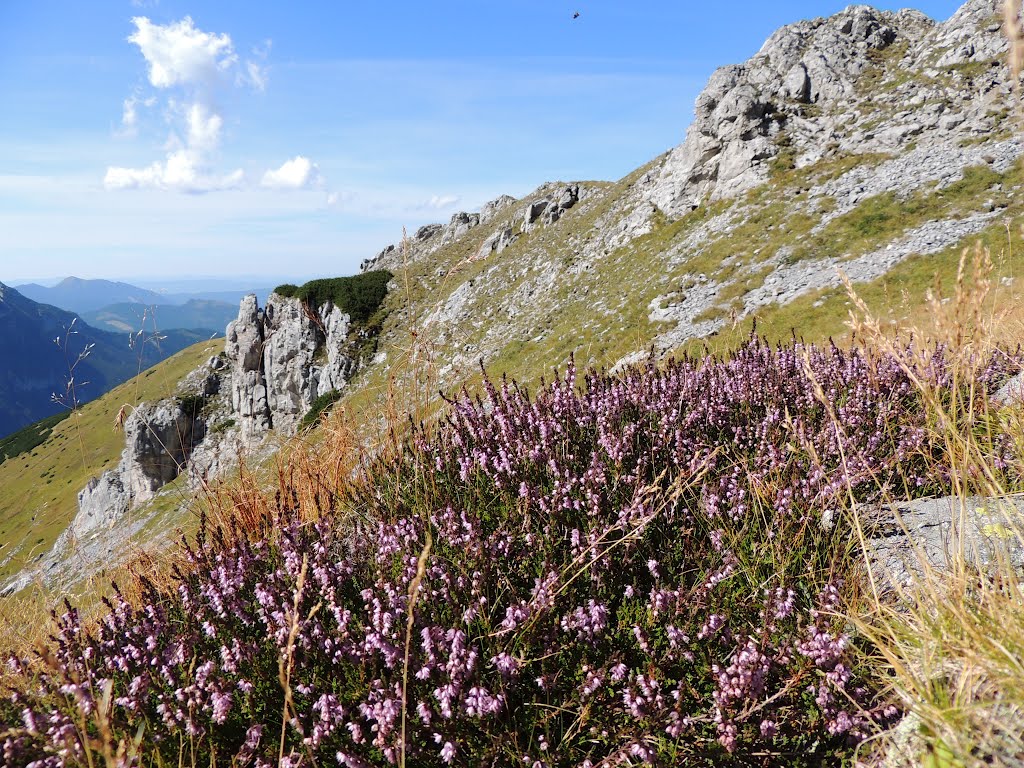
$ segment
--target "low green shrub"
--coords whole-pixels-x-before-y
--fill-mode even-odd
[[[297,298],[312,308],[317,309],[325,303],[329,301],[348,314],[354,322],[363,323],[367,322],[380,306],[387,294],[387,285],[393,276],[391,272],[384,270],[378,270],[347,277],[312,280],[299,287],[287,283],[276,288],[274,293],[289,298]]]
[[[177,403],[181,411],[193,419],[197,418],[201,412],[206,402],[205,396],[198,394],[189,394],[177,397]]]
[[[312,403],[309,411],[305,414],[300,423],[299,428],[300,430],[317,423],[322,414],[329,411],[338,400],[342,397],[342,393],[337,390],[332,390],[317,397]]]

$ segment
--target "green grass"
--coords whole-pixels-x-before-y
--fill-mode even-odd
[[[223,341],[212,340],[193,345],[84,406],[54,427],[48,438],[29,453],[23,453],[0,464],[0,486],[5,489],[0,499],[0,579],[5,579],[48,551],[73,518],[77,510],[77,495],[91,478],[116,465],[124,447],[124,434],[114,428],[115,419],[123,404],[132,407],[142,402],[172,396],[179,380],[223,348]]]
[[[49,436],[54,428],[72,413],[69,411],[62,411],[28,426],[0,440],[0,464],[7,460],[12,459],[41,445]]]
[[[317,397],[313,402],[309,410],[303,417],[299,425],[299,431],[316,424],[325,412],[329,412],[334,405],[342,398],[342,393],[337,390],[332,390]]]
[[[955,218],[959,212],[974,213],[987,198],[1000,205],[1006,205],[1009,201],[1004,191],[990,191],[994,185],[1019,185],[1024,182],[1024,177],[1016,166],[1002,175],[987,165],[965,168],[963,178],[939,190],[929,187],[904,198],[888,192],[864,200],[852,210],[833,219],[819,231],[799,243],[790,258],[790,262],[805,258],[839,257],[844,256],[855,257],[869,252],[900,237],[904,233],[929,221]]]
[[[902,323],[922,312],[921,305],[926,293],[938,283],[944,294],[949,296],[955,282],[962,250],[979,243],[994,255],[996,277],[1011,277],[1024,275],[1024,257],[1019,248],[1008,252],[1005,220],[998,220],[981,232],[936,254],[911,256],[894,267],[881,278],[853,285],[858,294],[873,312],[893,323]],[[774,342],[785,341],[796,335],[809,341],[820,341],[830,338],[838,339],[848,336],[847,322],[851,305],[844,288],[836,287],[808,293],[787,304],[764,307],[734,329],[726,329],[709,339],[691,342],[686,348],[689,352],[698,352],[705,348],[712,352],[721,353],[736,346],[747,338],[756,324],[756,332]]]

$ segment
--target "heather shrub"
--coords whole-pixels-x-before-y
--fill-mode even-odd
[[[443,424],[416,432],[399,455],[379,459],[313,523],[284,493],[278,496],[275,537],[253,541],[235,531],[204,528],[186,552],[174,592],[146,583],[141,605],[115,596],[99,626],[88,629],[71,606],[57,621],[54,649],[6,707],[19,716],[2,741],[7,764],[78,765],[95,751],[126,763],[277,764],[526,766],[669,765],[819,765],[839,762],[878,725],[896,717],[840,612],[857,602],[859,577],[844,511],[850,498],[866,502],[893,488],[921,493],[944,489],[949,476],[910,374],[939,388],[949,383],[941,349],[909,371],[905,360],[795,344],[775,350],[754,340],[725,360],[684,360],[614,376],[591,372],[578,385],[573,369],[532,395],[512,382],[486,383],[484,397],[455,399]],[[982,374],[990,389],[1018,362],[999,356]]]

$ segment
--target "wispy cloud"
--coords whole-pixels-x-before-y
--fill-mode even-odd
[[[230,34],[209,32],[198,28],[190,17],[162,25],[140,15],[131,20],[136,30],[126,39],[138,48],[145,62],[147,82],[164,100],[164,111],[172,125],[172,131],[164,143],[167,149],[163,158],[141,167],[109,166],[104,176],[103,185],[109,190],[156,189],[193,193],[238,189],[247,183],[243,169],[219,170],[214,165],[223,141],[224,117],[218,105],[217,94],[231,87],[248,87],[262,92],[267,86],[267,58],[272,45],[270,39],[253,49],[253,59],[240,61]],[[319,183],[321,178],[317,165],[301,154],[277,168],[266,171],[262,178],[261,187],[279,190],[307,189]],[[157,96],[144,98],[137,92],[123,101],[120,135],[130,137],[139,135],[139,105],[151,107],[156,104]]]
[[[459,201],[459,197],[452,195],[432,195],[430,198],[415,206],[414,207],[420,210],[434,210],[438,211],[450,208]]]

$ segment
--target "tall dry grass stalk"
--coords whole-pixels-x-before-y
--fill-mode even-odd
[[[937,283],[926,298],[930,324],[909,328],[898,334],[869,311],[847,280],[847,288],[853,307],[850,322],[857,344],[901,361],[928,413],[930,427],[942,452],[937,462],[951,469],[949,477],[953,498],[948,563],[939,567],[918,552],[918,568],[908,583],[879,588],[872,573],[872,587],[865,604],[852,609],[848,618],[870,642],[870,652],[907,718],[895,731],[879,735],[874,744],[885,756],[885,766],[927,765],[957,768],[1024,765],[1024,584],[1009,556],[999,556],[982,571],[958,532],[971,523],[978,497],[986,498],[985,506],[1004,514],[992,532],[1010,547],[1024,548],[1024,524],[1015,505],[1000,502],[1019,490],[1024,473],[1024,405],[1017,403],[1004,407],[992,401],[979,376],[986,361],[999,354],[1000,325],[1013,310],[994,296],[991,254],[980,246],[963,251],[953,291],[947,297]],[[929,384],[917,371],[931,363],[938,344],[950,374],[949,388]],[[868,538],[852,501],[851,514],[871,571]],[[1004,436],[1008,434],[1017,448],[1011,452],[1013,466],[1005,466]],[[898,489],[884,489],[890,502],[898,502],[907,496]]]

